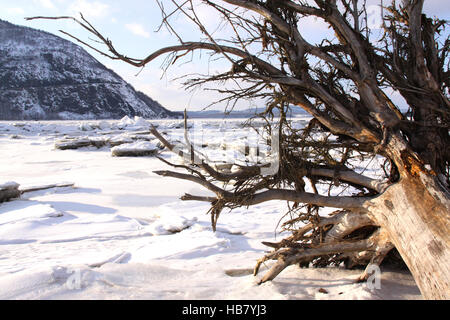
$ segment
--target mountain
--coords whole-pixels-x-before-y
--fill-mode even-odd
[[[181,113],[171,112],[143,93],[137,91],[114,72],[104,66],[79,46],[62,38],[46,32],[26,27],[15,25],[0,19],[0,120],[26,120],[30,119],[39,120],[64,119],[112,119],[121,118],[126,115],[131,116],[140,116],[146,118],[156,118],[179,117]]]

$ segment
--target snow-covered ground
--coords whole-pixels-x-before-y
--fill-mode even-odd
[[[0,204],[0,299],[422,299],[410,273],[382,270],[380,289],[370,290],[365,284],[353,282],[361,271],[350,271],[339,268],[307,269],[291,266],[271,282],[257,286],[258,277],[251,274],[256,261],[268,249],[260,241],[275,241],[282,236],[276,228],[285,211],[285,203],[275,201],[222,213],[215,232],[211,230],[208,204],[199,202],[184,202],[178,199],[184,193],[207,195],[204,190],[190,182],[157,176],[153,171],[167,169],[167,165],[152,156],[138,157],[112,157],[110,144],[100,148],[92,146],[74,150],[59,150],[54,148],[56,140],[78,137],[135,143],[137,134],[144,138],[142,145],[156,146],[151,137],[144,134],[149,124],[141,119],[124,119],[120,121],[62,122],[0,122],[0,184],[15,180],[23,187],[63,182],[74,182],[76,186],[24,193],[21,199]],[[226,137],[241,139],[248,136],[236,120],[229,122],[225,131],[221,120],[194,120],[207,134],[202,143],[223,147]],[[178,120],[159,120],[152,122],[173,139],[183,139],[182,123]],[[230,157],[235,155],[236,149],[227,148],[220,154],[208,153],[213,157],[228,152]],[[175,161],[166,151],[160,155]],[[305,122],[299,118],[298,126]]]

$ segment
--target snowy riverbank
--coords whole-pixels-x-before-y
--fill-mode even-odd
[[[55,141],[64,137],[107,136],[113,139],[121,135],[133,139],[136,133],[146,129],[147,123],[141,119],[125,121],[57,122],[0,122],[0,184],[11,181],[27,186],[68,181],[75,183],[75,188],[57,188],[26,193],[20,199],[0,204],[0,299],[422,299],[410,273],[382,270],[381,289],[370,290],[363,284],[354,282],[361,271],[337,268],[315,269],[302,269],[292,265],[272,282],[256,285],[258,278],[250,274],[256,261],[267,249],[260,241],[273,241],[282,237],[275,228],[285,211],[285,203],[275,201],[255,206],[222,213],[215,234],[211,229],[207,203],[180,201],[179,197],[185,193],[206,194],[201,188],[190,182],[156,176],[152,171],[169,168],[153,156],[137,157],[112,157],[110,146],[81,148],[74,150],[58,150],[54,148]],[[156,120],[160,130],[182,139],[183,133],[179,120]],[[213,136],[220,126],[220,120],[209,121],[202,119],[204,129]],[[229,128],[234,128],[230,135],[236,136],[243,135],[238,120],[232,120]],[[208,138],[210,144],[220,144]],[[172,156],[163,152],[164,157]]]

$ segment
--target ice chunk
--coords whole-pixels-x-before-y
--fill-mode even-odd
[[[102,120],[104,121],[100,121],[98,125],[98,128],[101,130],[107,130],[111,129],[111,127],[110,123],[107,123],[109,122]]]
[[[138,141],[136,142],[123,144],[116,146],[111,149],[112,156],[144,156],[152,155],[156,154],[159,149],[157,143],[149,141]]]
[[[93,129],[92,125],[89,123],[82,122],[81,124],[80,122],[79,129],[82,131],[92,131]]]
[[[134,119],[134,126],[143,127],[148,126],[149,124],[146,120],[138,116],[135,116]]]
[[[190,227],[199,220],[195,217],[191,218],[187,218],[183,216],[177,216],[169,215],[167,216],[163,216],[155,222],[150,226],[149,225],[149,230],[155,235],[164,235],[176,233],[181,232],[181,231]]]
[[[131,119],[126,115],[127,116],[125,116],[119,121],[118,126],[121,127],[125,127],[129,125],[133,125],[134,123],[135,122]]]

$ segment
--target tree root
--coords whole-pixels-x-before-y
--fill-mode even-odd
[[[366,281],[370,275],[370,270],[374,265],[379,266],[390,250],[394,248],[393,244],[390,242],[386,231],[375,224],[366,213],[342,210],[329,217],[322,218],[317,222],[308,224],[294,231],[293,235],[277,243],[262,242],[262,243],[275,249],[258,260],[254,269],[254,276],[258,274],[261,265],[269,260],[278,260],[260,280],[259,284],[275,279],[286,267],[295,264],[302,266],[307,266],[311,265],[320,267],[333,264],[338,265],[343,263],[349,268],[359,265],[367,265],[364,271],[358,278],[357,282]]]

